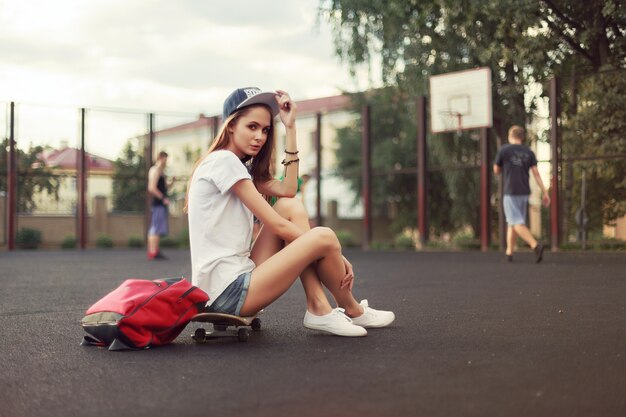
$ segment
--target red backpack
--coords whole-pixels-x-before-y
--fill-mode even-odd
[[[82,345],[109,346],[109,350],[144,349],[154,346],[167,344],[174,340],[182,331],[194,315],[203,310],[209,298],[205,292],[190,284],[184,277],[158,280],[129,279],[89,308],[80,324],[88,335],[84,337]]]

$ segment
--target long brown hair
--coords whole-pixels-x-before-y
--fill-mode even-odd
[[[272,117],[270,117],[270,124],[266,142],[255,157],[247,156],[241,161],[248,166],[255,186],[259,183],[267,181],[272,178],[272,161],[274,156],[275,146],[275,137],[274,122]],[[213,141],[209,148],[195,163],[188,181],[185,199],[184,213],[188,212],[190,186],[196,169],[205,158],[211,153],[218,150],[226,149],[230,143],[232,137],[227,128],[237,123],[240,118],[248,113],[252,108],[260,106],[266,108],[271,115],[272,113],[270,107],[262,104],[245,107],[237,111],[227,118],[222,124],[217,136]]]

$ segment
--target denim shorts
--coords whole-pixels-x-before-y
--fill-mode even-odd
[[[506,219],[506,222],[511,226],[519,224],[525,224],[529,197],[528,195],[504,195],[503,202],[503,206]]]
[[[230,284],[215,300],[206,310],[208,312],[224,313],[234,315],[239,315],[247,294],[250,283],[251,272],[246,272],[239,275],[237,279]]]
[[[152,206],[151,210],[152,210],[151,222],[148,234],[153,235],[166,236],[169,230],[168,225],[168,210],[167,206]]]

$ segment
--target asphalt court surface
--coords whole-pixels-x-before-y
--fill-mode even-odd
[[[143,351],[117,352],[78,345],[83,335],[79,322],[88,307],[127,278],[157,278],[190,275],[189,253],[182,250],[168,251],[169,261],[147,261],[142,250],[116,250],[0,252],[0,417],[145,416],[561,416],[626,416],[626,253],[546,253],[543,264],[535,265],[530,252],[517,255],[512,265],[499,253],[368,252],[346,251],[356,273],[355,296],[368,299],[372,307],[394,310],[398,319],[387,329],[371,329],[365,338],[340,338],[305,329],[302,325],[305,309],[303,290],[298,282],[263,314],[263,330],[252,334],[247,344],[224,339],[197,346],[189,337],[197,325],[191,324],[172,345]]]

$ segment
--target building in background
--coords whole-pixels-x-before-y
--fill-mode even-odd
[[[350,100],[348,96],[340,95],[300,101],[297,101],[297,128],[300,165],[299,170],[300,176],[306,175],[310,177],[303,191],[303,198],[310,216],[316,217],[317,182],[316,173],[317,154],[316,149],[317,118],[319,114],[321,125],[321,143],[322,153],[321,176],[321,213],[325,217],[328,201],[337,201],[337,213],[340,218],[362,218],[362,207],[360,203],[354,204],[356,197],[345,180],[333,175],[336,165],[336,129],[348,126],[361,116],[350,111]],[[196,121],[165,128],[154,132],[154,156],[161,151],[168,152],[167,176],[176,178],[172,192],[177,200],[183,199],[187,179],[195,162],[208,148],[218,130],[220,121],[218,116],[207,117],[201,114]],[[284,157],[283,152],[285,145],[285,133],[283,125],[278,121],[276,125],[276,177],[280,176],[282,169],[280,162]]]
[[[76,212],[77,202],[77,183],[78,165],[80,158],[80,150],[67,146],[67,143],[62,143],[60,149],[47,149],[40,156],[44,165],[50,169],[53,174],[61,177],[58,200],[46,193],[41,192],[34,195],[34,200],[36,207],[32,214],[72,214]],[[92,198],[98,195],[111,196],[114,170],[113,161],[86,152],[87,180],[87,198],[88,212],[91,211]],[[109,211],[112,199],[108,198]]]

